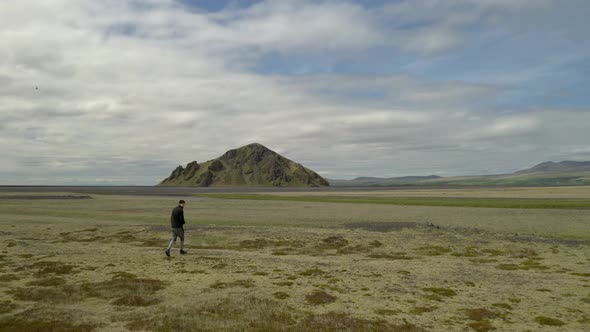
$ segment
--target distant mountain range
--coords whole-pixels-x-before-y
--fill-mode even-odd
[[[190,162],[186,167],[178,166],[169,177],[160,182],[159,186],[188,186],[211,187],[264,186],[287,187],[285,186],[308,187],[328,186],[329,182],[315,172],[293,161],[286,158],[258,143],[254,143],[239,148],[230,150],[218,158],[200,164],[196,161]]]
[[[445,177],[433,176],[417,176],[386,178],[366,177],[361,177],[350,180],[329,180],[330,184],[334,186],[395,186],[399,185],[418,186],[525,186],[568,185],[590,185],[590,161],[571,161],[553,162],[549,161],[537,165],[531,168],[507,174],[468,176]]]

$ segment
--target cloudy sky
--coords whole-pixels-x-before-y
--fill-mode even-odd
[[[352,178],[357,176],[452,175],[501,173],[525,168],[547,160],[590,160],[590,2],[583,0],[372,0],[344,1],[274,0],[270,1],[172,0],[25,0],[0,1],[0,184],[156,184],[179,164],[212,159],[229,149],[256,141],[331,178]]]

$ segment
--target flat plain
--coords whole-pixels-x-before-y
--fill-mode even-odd
[[[590,187],[540,187],[536,188],[401,189],[317,191],[264,191],[190,192],[166,188],[165,196],[154,192],[122,195],[117,189],[14,190],[0,192],[0,331],[311,331],[581,331],[590,329]],[[186,256],[179,255],[177,242],[170,258],[162,252],[169,239],[169,213],[179,199],[186,199]]]

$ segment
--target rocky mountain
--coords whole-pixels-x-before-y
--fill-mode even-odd
[[[530,173],[553,172],[571,172],[586,171],[590,171],[590,161],[569,161],[555,162],[549,161],[537,165],[531,168],[516,172],[517,173]]]
[[[162,186],[188,186],[211,187],[256,186],[291,186],[308,187],[329,186],[328,182],[315,172],[293,161],[286,158],[258,143],[254,143],[235,149],[229,150],[220,157],[200,164],[196,161],[188,163],[186,167],[178,166],[170,175],[158,185]]]
[[[442,177],[434,176],[390,178],[377,178],[363,177],[350,180],[330,180],[330,184],[334,186],[480,186],[484,187],[491,186],[565,186],[590,185],[590,161],[567,161],[557,162],[547,161],[527,169],[507,174],[464,176]]]

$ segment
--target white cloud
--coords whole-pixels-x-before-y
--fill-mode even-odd
[[[264,53],[353,53],[374,47],[399,48],[415,54],[435,54],[463,43],[460,26],[480,18],[485,8],[513,5],[489,2],[473,5],[477,12],[450,14],[453,7],[429,0],[414,8],[443,8],[448,15],[416,13],[404,3],[378,12],[351,2],[271,1],[245,9],[229,8],[219,13],[188,12],[173,1],[149,1],[150,10],[138,10],[126,0],[90,1],[55,0],[39,2],[0,2],[0,137],[0,183],[54,183],[94,181],[153,184],[169,173],[176,164],[216,157],[230,148],[257,141],[335,177],[367,174],[388,176],[432,172],[433,166],[451,169],[466,160],[476,169],[490,161],[480,156],[517,145],[523,147],[527,160],[545,160],[537,146],[542,143],[550,157],[570,150],[578,157],[585,155],[578,142],[588,138],[583,113],[571,111],[546,111],[513,118],[503,118],[494,111],[485,112],[476,103],[497,93],[497,86],[459,82],[432,82],[427,79],[402,75],[367,76],[334,74],[291,77],[263,76],[245,70]],[[406,21],[440,19],[431,30],[423,28],[405,32],[386,23],[407,14]],[[548,139],[562,130],[569,132],[556,146]],[[505,165],[511,158],[499,158],[494,167]],[[368,98],[358,97],[359,92],[369,94]]]

